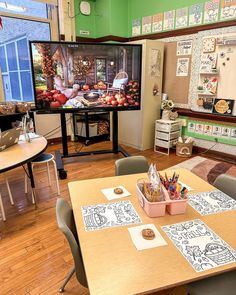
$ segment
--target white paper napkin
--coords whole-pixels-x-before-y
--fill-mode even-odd
[[[138,251],[139,250],[148,249],[157,247],[165,245],[167,245],[166,241],[163,238],[157,229],[154,224],[146,224],[144,225],[133,227],[128,228],[132,240],[134,244]],[[149,228],[153,230],[155,234],[155,238],[152,240],[147,240],[143,238],[142,234],[142,230],[148,228]]]
[[[115,186],[117,187],[103,189],[101,190],[102,192],[108,200],[110,200],[126,197],[132,195],[124,188],[126,187],[120,186]],[[122,194],[118,194],[114,193],[114,189],[116,188],[120,188],[124,191],[123,192]]]
[[[178,180],[178,183],[182,185],[182,187],[185,187],[188,191],[192,191],[194,189],[190,187],[181,181]]]

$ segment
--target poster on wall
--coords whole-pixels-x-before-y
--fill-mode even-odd
[[[176,76],[188,76],[189,62],[189,58],[178,58],[177,61]]]
[[[201,55],[200,66],[200,73],[212,73],[214,68],[216,68],[217,60],[217,53],[204,53]]]
[[[163,27],[163,13],[160,13],[153,15],[152,20],[152,31],[153,33],[162,31]]]
[[[170,30],[174,29],[174,24],[175,14],[175,10],[171,10],[171,11],[164,12],[164,16],[163,29],[166,30]]]
[[[212,1],[208,1],[205,3],[204,16],[204,23],[210,23],[218,21],[219,9],[220,0],[210,0]]]
[[[221,136],[222,129],[221,126],[213,126],[212,131],[212,135],[219,136]]]
[[[176,12],[176,19],[175,28],[182,28],[187,27],[188,21],[188,7],[184,7],[184,8],[177,9]]]
[[[221,5],[221,11],[220,20],[224,20],[231,19],[236,17],[236,0],[222,0]]]
[[[152,16],[145,16],[147,17],[143,17],[142,20],[142,34],[147,34],[151,33],[152,29]]]
[[[226,115],[232,115],[234,104],[235,101],[231,99],[224,99],[216,98],[214,101],[213,113],[217,114]]]
[[[149,76],[152,77],[160,77],[161,73],[161,51],[158,49],[150,49],[150,53],[149,58],[150,58],[149,63]]]
[[[182,56],[187,55],[191,55],[192,53],[192,40],[186,40],[182,41],[178,41],[177,43],[177,47],[176,52],[177,56],[181,55]]]
[[[141,19],[136,19],[132,21],[132,36],[137,36],[141,34]]]
[[[203,3],[198,3],[200,4],[195,4],[190,6],[189,9],[189,26],[201,25],[202,24],[203,14]]]

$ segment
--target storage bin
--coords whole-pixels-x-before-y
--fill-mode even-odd
[[[77,124],[77,135],[79,136],[86,137],[86,132],[85,123],[81,121],[78,121]],[[98,123],[96,122],[92,123],[89,123],[89,137],[97,136],[98,134]]]
[[[179,122],[171,124],[166,124],[157,122],[156,125],[156,130],[167,132],[180,130],[181,125],[180,124]]]
[[[149,217],[157,217],[164,216],[166,211],[166,206],[168,203],[165,198],[169,199],[168,194],[166,190],[165,191],[163,190],[164,197],[165,201],[157,202],[149,202],[143,194],[142,189],[143,184],[140,182],[139,181],[136,185],[138,199],[141,206]]]
[[[156,139],[155,139],[155,145],[160,147],[167,148],[173,147],[176,141],[177,140],[167,141]]]
[[[187,205],[188,199],[172,200],[170,198],[169,203],[167,206],[167,210],[170,215],[174,215],[181,214],[185,213]]]
[[[165,133],[157,131],[156,132],[156,138],[159,139],[167,140],[171,139],[170,140],[178,138],[180,135],[180,131],[177,131],[169,133]]]
[[[176,145],[176,154],[177,156],[186,157],[190,157],[192,154],[193,142],[187,143],[183,143],[177,142]]]

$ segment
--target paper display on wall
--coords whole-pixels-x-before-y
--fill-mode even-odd
[[[236,0],[222,0],[221,5],[221,11],[220,20],[224,20],[231,19],[236,17]]]
[[[174,24],[175,14],[175,10],[170,10],[172,11],[168,11],[164,12],[164,16],[163,29],[166,30],[170,30],[174,29]]]
[[[204,129],[204,125],[200,123],[198,123],[200,124],[196,123],[195,130],[196,133],[202,134]]]
[[[201,25],[202,24],[203,14],[203,3],[198,3],[200,4],[195,4],[191,6],[190,5],[189,12],[189,26]]]
[[[235,262],[236,260],[236,251],[232,248],[213,231],[202,221],[198,219],[161,227],[167,235],[172,241],[176,247],[180,252],[186,259],[196,272],[199,272],[211,269],[216,267]]]
[[[147,17],[143,17],[142,20],[142,34],[147,34],[151,33],[152,27],[152,16],[145,16]]]
[[[189,58],[178,58],[177,61],[177,63],[176,76],[188,76],[189,62]]]
[[[178,41],[177,43],[177,47],[176,52],[177,56],[180,55],[182,56],[187,55],[191,55],[192,51],[192,40],[187,40],[183,41]]]
[[[212,133],[212,125],[204,125],[204,134],[209,135],[213,134]]]
[[[236,139],[236,129],[234,128],[232,129],[231,130],[231,137]]]
[[[204,23],[209,23],[218,21],[219,9],[220,0],[210,0],[212,1],[208,1],[205,3],[204,16]]]
[[[161,51],[158,49],[150,49],[149,59],[149,76],[152,77],[160,77],[161,73]]]
[[[212,73],[212,69],[214,69],[216,68],[217,60],[217,53],[202,53],[201,57],[200,66],[200,73]]]
[[[221,132],[222,132],[221,126],[213,126],[212,133],[212,135],[219,136],[221,136]]]
[[[152,20],[152,31],[153,33],[162,31],[163,27],[163,13],[160,13],[153,15]]]
[[[189,122],[188,125],[188,132],[195,132],[195,128],[196,124],[192,122]]]
[[[141,34],[141,21],[140,19],[136,19],[132,21],[132,36],[137,36]]]
[[[184,8],[177,9],[176,12],[176,21],[175,28],[182,28],[187,27],[188,21],[188,7],[184,7]]]

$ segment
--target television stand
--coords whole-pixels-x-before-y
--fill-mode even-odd
[[[63,153],[61,153],[58,149],[55,153],[56,163],[59,176],[60,179],[66,179],[67,177],[67,172],[64,168],[63,159],[66,158],[81,156],[91,155],[102,154],[114,153],[115,154],[121,153],[126,157],[130,156],[128,152],[126,152],[123,148],[118,145],[118,115],[117,111],[113,111],[112,114],[112,149],[110,150],[100,150],[84,152],[73,153],[69,153],[68,150],[67,134],[66,123],[65,113],[60,113],[61,124],[62,140],[62,147]]]

